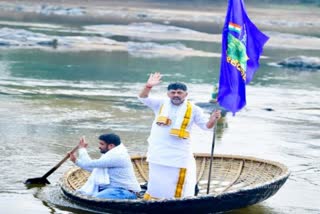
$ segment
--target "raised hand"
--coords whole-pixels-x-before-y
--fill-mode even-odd
[[[150,88],[154,86],[159,84],[161,81],[162,75],[158,72],[156,72],[152,74],[153,73],[151,73],[147,82],[147,87],[151,87]]]

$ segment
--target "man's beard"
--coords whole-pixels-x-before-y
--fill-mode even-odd
[[[106,149],[108,150],[104,150],[100,149],[100,153],[104,154],[108,152],[110,150]]]
[[[179,104],[183,103],[184,99],[183,101],[182,99],[178,97],[174,97],[171,99],[171,103],[175,105],[181,105]]]

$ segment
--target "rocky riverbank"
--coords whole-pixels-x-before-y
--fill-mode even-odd
[[[224,22],[226,4],[219,4],[214,7],[210,5],[203,5],[193,9],[187,4],[171,4],[170,8],[165,2],[161,3],[144,1],[124,2],[94,0],[90,1],[81,0],[75,1],[46,1],[36,0],[0,1],[0,48],[39,48],[48,50],[63,51],[95,50],[110,51],[126,51],[130,54],[137,57],[172,57],[177,59],[190,56],[207,57],[220,57],[219,51],[213,52],[205,50],[199,50],[181,43],[183,41],[221,43],[221,29]],[[266,47],[274,48],[320,50],[320,21],[319,8],[307,8],[303,7],[297,8],[292,6],[272,8],[253,7],[247,4],[247,9],[252,19],[260,29],[264,31],[270,38]]]
[[[39,0],[22,0],[18,1],[0,0],[0,4],[1,18],[15,19],[30,19],[35,16],[46,21],[51,17],[51,21],[56,21],[73,22],[76,20],[91,23],[107,23],[113,22],[126,24],[139,21],[151,21],[155,23],[170,24],[177,26],[190,28],[210,33],[220,32],[220,28],[215,28],[223,25],[227,5],[226,3],[208,4],[203,4],[171,3],[166,2],[144,1],[140,0],[136,1],[114,1],[108,0],[104,1],[98,0],[79,0],[75,1],[57,0],[56,1],[50,0],[45,1]],[[256,6],[252,4],[247,4],[247,9],[252,20],[262,29],[267,30],[278,29],[279,32],[288,33],[300,29],[301,34],[313,32],[315,36],[320,36],[320,32],[315,31],[320,28],[319,14],[320,8],[290,5],[280,5],[277,7],[272,7],[267,4]]]

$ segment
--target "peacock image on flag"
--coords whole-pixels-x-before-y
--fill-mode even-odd
[[[228,7],[222,34],[222,47],[220,71],[219,89],[218,96],[218,101],[220,105],[234,114],[246,105],[246,89],[245,87],[252,79],[259,66],[259,58],[263,51],[263,47],[269,38],[258,29],[250,20],[246,12],[243,0],[229,0]]]

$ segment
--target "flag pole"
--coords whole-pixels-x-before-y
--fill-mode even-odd
[[[215,143],[216,129],[216,122],[215,120],[213,131],[212,145],[211,150],[210,162],[209,169],[208,181],[207,188],[207,193],[208,195],[210,190],[211,174],[212,170],[213,158]],[[215,111],[218,109],[213,110]]]

